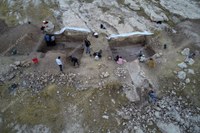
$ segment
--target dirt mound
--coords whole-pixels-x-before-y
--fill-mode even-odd
[[[3,55],[9,55],[11,54],[13,50],[15,50],[17,54],[26,54],[30,53],[35,46],[36,42],[38,42],[38,40],[42,34],[39,28],[31,24],[25,24],[12,28],[5,32],[0,36],[0,48],[1,46],[0,53]]]
[[[8,26],[6,25],[5,21],[4,21],[0,19],[0,30],[1,34],[0,37],[2,34],[3,33],[7,30],[8,30]]]

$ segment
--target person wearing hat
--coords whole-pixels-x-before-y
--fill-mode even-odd
[[[48,25],[48,21],[43,21],[43,25],[41,26],[41,30],[44,31],[45,31],[45,28],[48,27],[47,23]]]

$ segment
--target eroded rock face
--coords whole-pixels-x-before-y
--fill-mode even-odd
[[[199,19],[200,17],[199,2],[192,0],[167,0],[167,1],[165,0],[161,0],[160,3],[163,7],[167,9],[172,13],[178,14],[179,15],[185,18],[194,19]]]
[[[169,13],[174,13],[181,16],[185,18],[196,19],[200,18],[200,11],[198,6],[198,2],[186,0],[187,1],[177,0],[171,0],[167,1],[163,0],[159,1],[151,0],[134,0],[136,1],[128,0],[122,1],[120,2],[116,0],[95,0],[87,2],[81,1],[60,0],[42,1],[41,0],[31,1],[22,0],[16,1],[10,1],[6,0],[5,3],[10,11],[9,16],[16,20],[16,22],[23,23],[30,21],[36,22],[36,19],[46,19],[48,15],[55,18],[57,20],[52,22],[57,23],[60,27],[67,26],[83,28],[86,28],[96,32],[102,32],[106,34],[112,34],[139,31],[160,29],[163,27],[157,26],[155,22],[159,21],[166,22],[172,19],[173,23],[175,18]],[[15,8],[20,4],[24,5],[20,12],[15,12]],[[41,13],[41,18],[36,18],[33,14],[37,12]],[[101,29],[100,24],[104,25],[106,29]],[[31,9],[32,13],[26,10]],[[5,10],[0,8],[0,12]],[[22,12],[28,12],[25,14]]]
[[[149,16],[152,21],[168,21],[168,18],[165,14],[163,10],[155,5],[155,3],[151,2],[150,2],[144,0],[140,2],[141,6],[144,10],[145,13]]]
[[[140,10],[141,9],[138,3],[138,1],[126,0],[124,1],[125,5],[126,5],[133,10]]]
[[[169,124],[164,123],[160,122],[158,123],[157,124],[157,125],[162,132],[165,133],[181,133],[181,132],[178,126],[177,126],[171,123]]]

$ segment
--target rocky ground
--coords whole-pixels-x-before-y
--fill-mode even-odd
[[[26,1],[9,1],[3,0],[0,4],[1,13],[0,18],[6,21],[0,21],[1,40],[0,73],[0,132],[63,132],[71,133],[78,132],[106,132],[161,133],[200,133],[200,117],[199,86],[200,82],[199,78],[200,56],[199,52],[200,48],[199,1],[164,0],[156,1],[139,0],[133,1],[129,0],[113,1],[115,0],[61,1],[52,0],[50,1],[36,1],[32,2]],[[75,67],[66,59],[66,52],[59,50],[51,49],[45,53],[35,52],[35,49],[40,42],[43,35],[39,30],[40,23],[44,18],[54,22],[57,30],[65,26],[84,28],[101,33],[98,39],[89,35],[88,38],[92,44],[92,50],[95,51],[99,49],[103,49],[103,59],[96,61],[84,52],[81,58],[79,67]],[[123,65],[116,64],[112,59],[112,55],[106,35],[125,33],[146,30],[155,34],[149,37],[148,42],[155,51],[153,57],[156,61],[156,68],[149,68],[146,63],[139,63],[138,60],[131,60]],[[155,90],[159,100],[154,104],[149,102],[148,91],[151,87]],[[64,73],[60,73],[55,63],[55,59],[59,54],[64,62]],[[39,64],[33,64],[31,60],[34,56],[39,58]],[[192,53],[196,55],[192,58],[186,58]],[[107,29],[100,29],[100,24],[104,25]],[[13,48],[17,49],[18,53],[13,53]],[[159,21],[163,22],[161,24],[155,23]],[[165,43],[167,48],[163,49]],[[26,23],[31,20],[31,24]],[[18,23],[23,25],[16,26]]]

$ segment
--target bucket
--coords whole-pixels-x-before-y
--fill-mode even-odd
[[[33,58],[32,60],[34,64],[40,63],[39,62],[38,58]]]

